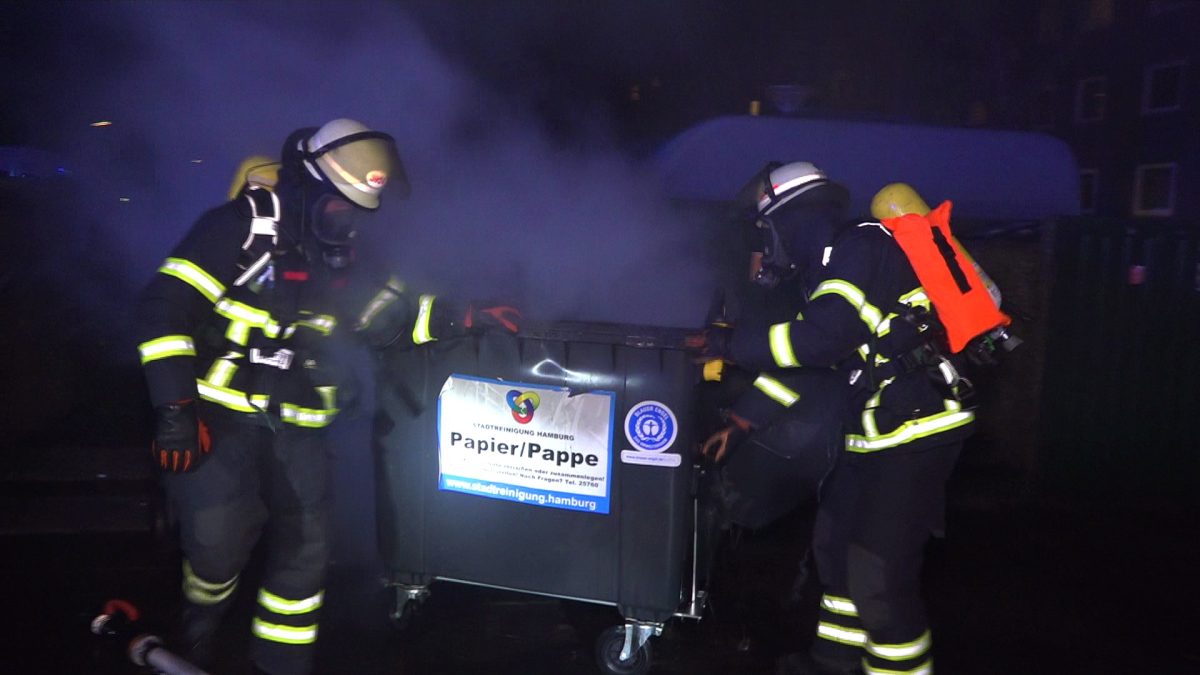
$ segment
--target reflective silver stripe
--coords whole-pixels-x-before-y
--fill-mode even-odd
[[[301,407],[287,402],[280,405],[280,413],[283,421],[298,426],[309,428],[319,428],[329,425],[335,418],[338,412],[336,408],[328,409],[315,409]]]
[[[252,624],[252,632],[255,636],[269,641],[290,644],[311,644],[315,642],[317,634],[317,624],[300,627],[272,624],[255,617]]]
[[[870,653],[881,658],[894,661],[914,659],[928,652],[931,646],[931,631],[927,630],[915,640],[906,643],[892,644],[878,644],[868,639],[866,650]]]
[[[800,364],[794,353],[790,337],[790,321],[772,325],[769,332],[769,340],[772,356],[778,366],[782,368],[791,367],[798,367]]]
[[[225,387],[215,385],[202,379],[197,379],[197,391],[201,398],[221,405],[235,411],[252,413],[264,410],[269,402],[269,396],[258,394],[247,397],[246,393]]]
[[[754,386],[775,401],[786,407],[790,407],[799,400],[800,395],[776,379],[766,375],[759,375],[754,382]]]
[[[186,558],[183,562],[183,592],[186,598],[197,604],[206,605],[217,604],[231,595],[236,588],[239,577],[236,575],[231,579],[224,582],[215,583],[206,581],[197,576]]]
[[[420,296],[418,314],[413,330],[412,335],[414,344],[423,344],[437,339],[431,333],[430,324],[432,316],[432,309],[435,296],[426,294]]]
[[[931,658],[913,669],[901,670],[886,669],[875,667],[864,661],[863,666],[864,675],[932,675],[933,671],[933,665]]]
[[[158,271],[164,274],[180,279],[194,288],[211,302],[216,302],[225,292],[225,287],[214,277],[195,264],[187,260],[179,258],[167,258]]]
[[[839,643],[857,646],[865,645],[867,641],[867,636],[865,630],[847,628],[823,621],[818,623],[817,632],[818,637]]]
[[[215,311],[220,315],[233,321],[238,321],[260,329],[269,337],[274,338],[278,337],[282,329],[267,311],[250,306],[224,297],[216,304]]]
[[[893,447],[968,424],[974,419],[974,411],[948,411],[915,420],[906,421],[895,430],[889,433],[875,436],[855,435],[846,435],[846,450],[853,452],[864,453]]]
[[[298,600],[288,600],[280,596],[271,593],[265,589],[259,588],[258,603],[272,612],[283,615],[296,615],[311,612],[321,607],[323,600],[323,590],[310,597]]]
[[[822,607],[833,613],[846,616],[858,616],[857,610],[855,604],[849,599],[836,596],[823,595],[821,603]]]
[[[195,348],[193,339],[186,335],[169,335],[141,343],[138,347],[142,364],[160,359],[178,356],[196,356]]]
[[[859,316],[873,333],[878,329],[884,317],[883,313],[873,305],[868,302],[864,293],[856,286],[848,281],[837,279],[823,281],[812,294],[810,298],[814,300],[820,296],[832,294],[837,295],[848,301],[857,311]]]

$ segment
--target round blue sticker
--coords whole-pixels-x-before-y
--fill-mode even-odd
[[[625,432],[628,439],[635,449],[647,452],[660,452],[669,448],[676,439],[678,426],[674,413],[665,405],[656,401],[644,401],[632,406],[625,419]]]

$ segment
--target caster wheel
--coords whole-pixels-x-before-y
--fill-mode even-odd
[[[622,660],[620,656],[625,642],[625,626],[614,626],[601,633],[596,642],[595,656],[601,672],[607,675],[644,675],[649,672],[652,661],[651,645],[648,641],[632,653],[628,659]]]
[[[419,636],[429,626],[428,612],[423,599],[408,598],[398,593],[392,601],[388,616],[392,629],[402,637],[411,638]]]

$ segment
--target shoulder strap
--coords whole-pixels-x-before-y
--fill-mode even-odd
[[[242,286],[257,275],[269,262],[273,252],[278,243],[278,229],[280,217],[280,205],[278,197],[273,191],[262,186],[248,185],[241,194],[248,201],[251,211],[251,218],[249,231],[242,245],[243,258],[254,258],[247,261],[243,272],[234,282],[234,286]],[[255,257],[251,249],[260,238],[269,240],[269,244],[261,255]]]

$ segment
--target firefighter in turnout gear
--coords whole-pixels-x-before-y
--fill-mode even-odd
[[[850,392],[846,377],[833,368],[794,369],[766,363],[761,369],[746,370],[746,364],[716,360],[706,364],[706,380],[720,379],[732,398],[722,410],[727,424],[707,439],[701,451],[718,462],[719,498],[727,520],[742,527],[760,528],[815,497],[840,448],[845,404]],[[802,315],[808,294],[820,269],[820,256],[789,258],[789,251],[823,249],[805,242],[828,242],[837,226],[844,222],[849,193],[808,162],[769,164],[743,188],[737,201],[743,211],[750,255],[749,284],[743,284],[736,306],[738,316],[728,322],[739,331],[766,331],[770,325]],[[710,328],[705,338],[720,342],[726,321]],[[800,246],[782,244],[781,236],[803,240]]]
[[[157,420],[153,446],[173,516],[178,520],[183,554],[183,606],[178,649],[205,666],[213,655],[211,639],[238,586],[240,575],[261,535],[265,535],[265,569],[252,622],[251,659],[257,671],[278,675],[310,673],[324,593],[322,584],[329,553],[329,511],[327,430],[339,412],[339,386],[345,378],[334,361],[331,339],[342,329],[357,329],[375,344],[431,341],[452,324],[435,312],[432,296],[410,299],[399,282],[388,283],[359,315],[343,316],[340,310],[351,306],[348,284],[355,236],[362,221],[380,206],[382,193],[405,197],[409,187],[391,137],[351,120],[336,119],[321,127],[298,130],[287,138],[278,170],[247,174],[232,200],[203,214],[165,260],[144,292],[139,305],[140,354]]]
[[[789,204],[783,204],[772,218],[761,224],[777,249],[764,259],[766,275],[784,278],[795,267],[811,281],[802,315],[761,330],[734,330],[729,339],[729,357],[734,362],[757,369],[839,369],[853,389],[842,452],[822,487],[813,538],[814,557],[823,589],[816,638],[810,653],[787,656],[778,666],[782,673],[932,673],[931,637],[918,586],[924,546],[930,535],[941,529],[945,486],[964,440],[973,430],[974,413],[960,401],[964,389],[951,358],[945,357],[935,309],[909,258],[884,223],[870,222],[827,230],[805,231],[809,222],[789,220]],[[771,199],[787,187],[772,179],[765,186],[762,199]]]

